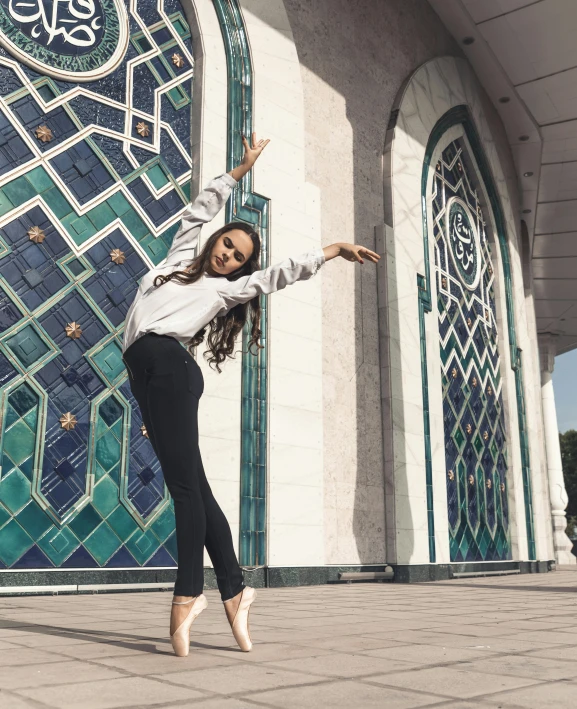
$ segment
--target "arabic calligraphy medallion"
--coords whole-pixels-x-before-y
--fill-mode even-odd
[[[0,44],[17,58],[40,73],[75,82],[96,80],[114,70],[123,59],[129,38],[127,13],[123,0],[0,0]]]
[[[481,261],[479,236],[475,221],[469,208],[463,200],[457,197],[452,197],[447,201],[446,212],[446,219],[447,241],[454,265],[463,284],[468,290],[475,290],[479,284],[481,273],[480,265]]]

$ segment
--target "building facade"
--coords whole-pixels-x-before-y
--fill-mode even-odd
[[[449,21],[422,0],[364,0],[353,7],[343,0],[138,0],[95,0],[80,9],[39,0],[27,7],[2,1],[0,5],[0,399],[2,467],[0,474],[0,590],[5,593],[170,587],[176,563],[173,507],[127,380],[121,356],[123,320],[142,275],[165,256],[186,205],[208,179],[236,165],[242,156],[241,133],[271,138],[265,154],[200,240],[233,217],[256,225],[262,238],[262,267],[290,255],[338,241],[360,243],[382,254],[378,265],[332,260],[313,278],[263,300],[263,346],[257,358],[242,351],[217,375],[196,352],[206,383],[200,407],[201,450],[209,481],[231,524],[240,559],[253,585],[290,585],[337,580],[339,573],[393,569],[398,582],[448,578],[456,573],[542,571],[573,560],[565,533],[565,504],[550,373],[555,353],[573,347],[571,336],[539,325],[531,258],[536,226],[523,217],[518,158],[503,119]]]

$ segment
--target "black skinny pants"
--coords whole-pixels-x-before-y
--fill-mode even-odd
[[[204,380],[199,366],[187,350],[172,336],[147,333],[131,344],[122,356],[129,375],[130,388],[139,406],[150,441],[160,463],[167,487],[174,501],[178,562],[178,569],[173,595],[198,596],[203,592],[204,579],[203,550],[205,546],[212,561],[222,601],[235,597],[244,588],[243,577],[234,549],[230,527],[226,518],[213,495],[205,474],[199,449],[198,412],[199,401],[204,389]]]

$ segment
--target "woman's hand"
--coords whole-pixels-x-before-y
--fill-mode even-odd
[[[243,134],[242,140],[245,151],[243,159],[240,165],[233,169],[229,173],[235,180],[239,181],[248,173],[266,146],[271,141],[268,139],[262,139],[257,141],[256,134],[252,132],[251,145]]]
[[[376,264],[380,258],[380,255],[365,247],[353,244],[339,242],[323,248],[325,256],[325,260],[329,260],[338,256],[340,256],[348,261],[357,262],[364,264],[364,257]]]

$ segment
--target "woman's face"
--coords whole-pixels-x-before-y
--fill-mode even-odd
[[[211,275],[222,276],[226,276],[232,273],[245,264],[247,260],[251,257],[253,250],[253,243],[251,237],[246,233],[239,229],[234,229],[223,234],[218,238],[213,247],[211,252],[209,265],[206,271]]]

